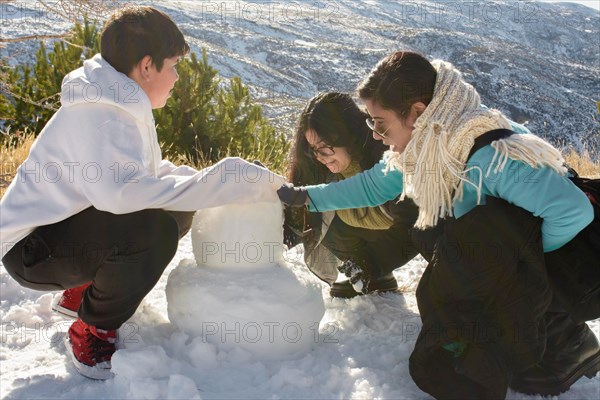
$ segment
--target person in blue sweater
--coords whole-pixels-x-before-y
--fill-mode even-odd
[[[321,211],[372,206],[400,197],[413,199],[420,209],[412,234],[413,241],[429,263],[419,283],[417,299],[423,325],[410,360],[410,374],[420,388],[437,398],[504,398],[508,388],[530,394],[555,395],[565,391],[582,376],[593,377],[600,368],[600,345],[584,321],[598,317],[599,289],[598,272],[599,249],[590,243],[586,230],[594,218],[593,206],[587,196],[570,180],[560,152],[522,127],[509,121],[501,112],[483,107],[477,92],[450,63],[438,60],[430,62],[418,53],[396,52],[382,59],[358,87],[358,94],[370,114],[366,122],[375,137],[391,147],[381,161],[369,170],[338,183],[300,187],[285,185],[277,192],[284,203]],[[500,129],[511,129],[517,133],[498,139],[470,154],[476,139],[485,133]]]

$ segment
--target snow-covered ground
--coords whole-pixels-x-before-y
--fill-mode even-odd
[[[310,335],[314,343],[312,349],[294,358],[281,361],[253,361],[251,354],[238,347],[228,350],[198,337],[190,337],[179,331],[169,322],[165,289],[169,274],[181,263],[195,263],[189,234],[181,241],[179,250],[158,284],[143,302],[134,317],[119,330],[119,348],[112,364],[117,377],[108,381],[92,381],[78,374],[68,359],[62,339],[72,321],[51,312],[51,303],[58,293],[45,293],[23,289],[0,267],[1,318],[0,397],[4,399],[95,399],[100,398],[123,399],[190,399],[195,398],[212,399],[421,399],[428,398],[412,381],[408,372],[408,360],[421,325],[416,304],[414,291],[425,266],[424,260],[419,256],[394,273],[405,290],[403,294],[370,295],[349,300],[333,299],[328,295],[327,287],[311,274],[301,260],[301,246],[286,252],[285,257],[289,266],[300,279],[311,280],[321,286],[326,311],[319,328],[301,334]],[[591,380],[584,377],[558,399],[600,399],[600,375]],[[508,399],[534,399],[538,397],[509,392]],[[235,328],[229,327],[230,331],[224,335],[225,340],[235,340]],[[589,323],[599,337],[600,320]],[[237,332],[240,340],[244,340],[244,332]]]

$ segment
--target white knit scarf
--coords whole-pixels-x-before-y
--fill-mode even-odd
[[[480,96],[471,85],[462,80],[462,75],[452,64],[439,60],[431,62],[438,73],[433,98],[421,116],[416,120],[410,141],[402,153],[388,152],[387,169],[399,169],[403,174],[403,190],[400,201],[407,196],[413,199],[419,206],[419,214],[415,227],[423,229],[437,224],[438,219],[453,215],[453,204],[455,200],[462,200],[464,183],[473,185],[477,189],[479,205],[481,199],[482,173],[481,168],[473,167],[479,170],[479,183],[474,183],[467,180],[466,175],[472,168],[464,169],[467,158],[476,138],[488,131],[500,128],[510,129],[510,124],[501,112],[481,107]],[[546,142],[532,134],[516,134],[506,138],[491,143],[496,152],[486,174],[489,175],[493,168],[494,173],[501,173],[509,158],[525,162],[535,168],[547,166],[564,175],[566,171],[563,165],[564,160],[559,151]]]

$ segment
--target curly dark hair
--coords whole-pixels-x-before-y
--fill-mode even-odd
[[[369,116],[360,109],[349,94],[330,92],[319,94],[311,99],[301,114],[296,129],[293,146],[289,154],[288,180],[295,185],[307,185],[325,183],[330,175],[328,168],[310,156],[311,149],[305,136],[306,131],[313,130],[328,145],[336,147],[344,147],[354,161],[358,162],[363,170],[369,169],[379,161],[387,147],[380,141],[374,139],[371,132],[364,120]]]

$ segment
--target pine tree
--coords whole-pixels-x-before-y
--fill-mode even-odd
[[[208,64],[206,53],[204,49],[200,60],[193,52],[189,58],[181,61],[178,66],[179,79],[175,86],[171,97],[164,108],[155,111],[158,137],[166,156],[175,159],[186,159],[196,164],[212,163],[226,156],[238,156],[249,159],[259,159],[272,169],[282,171],[289,145],[284,133],[277,133],[262,113],[261,107],[253,104],[249,91],[238,76],[224,83],[216,70]],[[22,65],[3,75],[11,92],[0,100],[0,112],[6,122],[5,130],[34,132],[38,134],[59,106],[62,79],[66,74],[82,65],[83,61],[100,50],[98,29],[85,18],[83,25],[76,24],[69,38],[54,43],[52,51],[48,52],[43,41],[37,51],[35,66]]]
[[[171,98],[165,107],[155,111],[155,117],[159,139],[163,141],[166,155],[173,156],[184,154],[195,163],[212,163],[227,155],[249,158],[260,159],[274,169],[282,171],[289,145],[284,133],[277,133],[263,115],[261,107],[253,104],[248,88],[244,85],[239,77],[233,77],[225,84],[217,74],[217,71],[209,65],[206,52],[203,48],[201,61],[192,53],[189,60],[180,61],[178,68],[179,78],[176,84]]]
[[[82,65],[84,60],[99,51],[99,37],[97,27],[84,17],[84,23],[75,25],[70,36],[66,39],[54,42],[52,51],[48,52],[45,43],[41,42],[35,58],[36,62],[32,67],[27,64],[18,66],[12,70],[3,65],[3,70],[10,70],[4,77],[3,87],[7,93],[0,101],[0,112],[9,125],[12,131],[31,131],[38,134],[57,109],[59,104],[62,79],[69,72]]]
[[[209,136],[203,132],[211,132],[212,124],[209,118],[214,115],[214,105],[212,99],[217,95],[219,79],[217,75],[217,71],[208,64],[205,51],[203,50],[202,60],[200,62],[194,53],[190,54],[190,60],[184,59],[177,65],[179,78],[173,90],[171,97],[164,108],[155,111],[155,118],[159,138],[165,145],[167,155],[186,154],[193,160],[197,161],[204,157],[211,160],[210,151],[203,151],[203,149],[209,150],[211,146]]]

